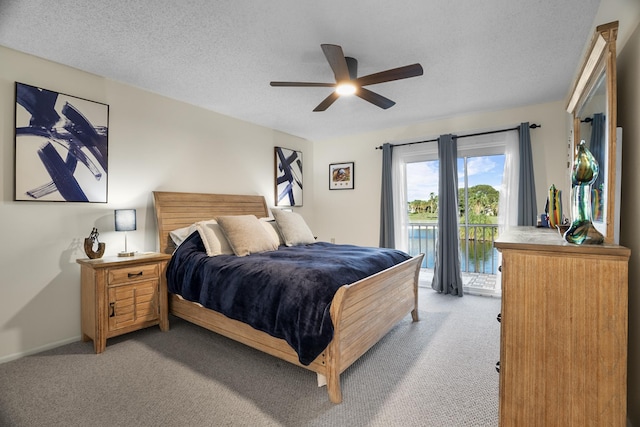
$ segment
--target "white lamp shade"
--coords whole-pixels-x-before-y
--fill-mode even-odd
[[[121,209],[114,211],[115,223],[115,231],[132,231],[136,230],[136,209]]]

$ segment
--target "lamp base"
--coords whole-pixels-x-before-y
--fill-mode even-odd
[[[118,255],[118,257],[130,257],[135,255],[135,252],[119,252]]]

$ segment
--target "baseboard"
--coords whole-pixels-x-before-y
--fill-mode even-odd
[[[45,351],[68,344],[79,341],[82,337],[79,335],[74,337],[52,343],[23,352],[16,353],[6,356],[0,357],[0,364],[5,363]]]
[[[491,289],[471,287],[464,287],[463,285],[463,290],[464,294],[482,296],[486,296],[490,297],[501,298],[502,295],[501,292],[496,292],[495,290]]]

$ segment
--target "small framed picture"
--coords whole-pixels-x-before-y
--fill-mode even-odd
[[[342,163],[329,164],[329,190],[337,190],[354,189],[354,162],[346,162]]]

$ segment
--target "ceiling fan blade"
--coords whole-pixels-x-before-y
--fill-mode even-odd
[[[349,57],[345,57],[345,59],[349,73],[350,79],[353,80],[357,79],[357,74],[358,62],[355,58]]]
[[[274,87],[334,87],[337,85],[334,83],[326,83],[304,82],[289,82],[273,81],[269,84]]]
[[[362,87],[360,87],[356,92],[357,96],[383,109],[387,109],[395,105],[395,102],[383,96]]]
[[[423,68],[419,63],[396,68],[364,76],[356,79],[356,83],[363,86],[381,83],[391,81],[414,77],[423,75]]]
[[[336,82],[338,82],[346,80],[350,80],[350,76],[349,71],[346,60],[341,47],[337,45],[327,44],[322,44],[321,46],[324,53],[334,73]]]
[[[331,105],[339,98],[339,95],[334,91],[317,106],[313,111],[315,112],[319,112],[324,111]]]

